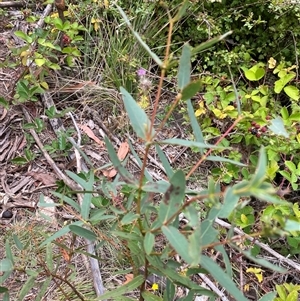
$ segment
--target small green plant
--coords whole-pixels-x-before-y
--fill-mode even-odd
[[[299,297],[300,286],[299,285],[295,285],[286,283],[282,285],[276,285],[276,290],[279,296],[274,299],[274,301],[297,301]]]

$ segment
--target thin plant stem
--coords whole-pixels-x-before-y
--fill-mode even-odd
[[[189,172],[186,177],[187,180],[193,173],[211,153],[213,150],[212,148],[208,150],[193,167]],[[243,117],[242,116],[238,116],[238,117],[234,122],[227,130],[218,140],[215,144],[216,147],[231,131],[240,121]]]

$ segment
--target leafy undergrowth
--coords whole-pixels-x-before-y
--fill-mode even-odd
[[[269,50],[279,46],[271,40],[259,62],[246,39],[260,45],[256,35],[262,32],[261,25],[269,21],[267,13],[255,20],[257,11],[267,11],[276,15],[289,11],[281,2],[250,4],[251,12],[233,2],[227,6],[208,0],[200,15],[198,2],[169,3],[141,2],[132,4],[122,0],[118,5],[100,1],[68,3],[54,1],[59,13],[49,11],[44,24],[39,23],[37,30],[16,30],[12,40],[9,28],[3,26],[2,70],[7,76],[0,86],[1,100],[1,206],[1,231],[0,292],[5,300],[199,300],[298,300],[300,222],[298,179],[300,174],[299,147],[299,97],[297,60],[268,56]],[[244,40],[227,31],[231,22],[232,6],[236,8],[236,21],[244,22],[240,33],[245,35]],[[39,6],[21,10],[27,24],[33,24],[40,20]],[[192,27],[195,37],[187,45],[186,28],[194,25],[193,20],[200,20],[201,15],[206,21],[200,27]],[[290,23],[285,20],[277,26],[281,33]],[[213,5],[224,14],[223,19],[216,16],[216,10],[210,11]],[[209,22],[212,27],[213,38],[204,30]],[[292,53],[288,45],[283,51],[287,56]],[[2,12],[5,21],[13,17]],[[229,43],[232,49],[221,49]],[[298,34],[294,32],[294,46]]]

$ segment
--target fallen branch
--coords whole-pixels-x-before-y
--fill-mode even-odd
[[[293,269],[296,269],[299,273],[300,271],[300,265],[293,261],[283,256],[275,251],[267,245],[258,241],[258,240],[248,235],[244,232],[236,227],[233,228],[233,229],[235,233],[239,234],[240,235],[248,237],[246,238],[248,239],[256,245],[263,249],[275,257],[282,262],[286,263],[288,265]],[[232,225],[218,218],[216,218],[215,222],[221,226],[228,229],[232,229]]]
[[[26,7],[26,4],[24,2],[10,1],[6,1],[4,2],[0,2],[0,8],[16,7]]]

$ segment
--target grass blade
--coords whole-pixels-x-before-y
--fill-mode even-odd
[[[125,13],[120,6],[116,5],[117,8],[125,21],[126,24],[132,32],[138,41],[142,46],[148,53],[159,66],[161,67],[163,66],[163,62],[160,59],[154,52],[152,52],[148,45],[144,42],[140,36],[133,28],[130,22]]]

